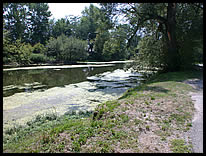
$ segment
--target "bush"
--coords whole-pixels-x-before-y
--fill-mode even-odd
[[[60,61],[69,62],[81,60],[86,60],[87,56],[87,51],[86,53],[87,47],[87,42],[76,38],[74,37],[68,37],[62,34],[61,36],[57,37],[57,39],[53,38],[52,38],[48,41],[47,48],[48,46],[47,56],[52,56],[56,57],[56,61]]]
[[[38,43],[33,46],[34,50],[33,48],[33,53],[41,53],[42,54],[46,52],[46,48],[43,44],[39,43]]]
[[[33,48],[30,44],[22,43],[21,40],[16,40],[16,42],[10,45],[9,52],[9,53],[11,57],[12,62],[17,62],[19,64],[29,64],[30,62],[30,55],[32,54]]]
[[[46,58],[48,57],[43,54],[38,54],[32,53],[30,59],[32,64],[33,63],[45,63],[50,59]]]
[[[82,60],[86,60],[88,55],[87,54],[87,42],[76,38],[75,37],[72,37],[68,38],[66,43],[65,44],[65,48],[62,53],[63,59],[64,61],[69,62]]]
[[[159,68],[164,69],[162,68],[166,67],[166,59],[167,49],[162,37],[160,40],[157,40],[153,37],[155,36],[145,36],[140,40],[138,45],[136,49],[138,49],[138,52],[135,57],[135,60],[133,68],[137,70],[144,70],[148,69],[149,70],[155,68]]]

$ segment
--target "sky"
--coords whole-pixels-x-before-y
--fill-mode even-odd
[[[81,12],[83,11],[85,7],[89,7],[89,6],[91,3],[48,3],[49,7],[50,12],[51,10],[52,16],[51,15],[50,19],[55,18],[56,20],[61,18],[65,18],[66,15],[68,15],[81,16]],[[99,7],[99,4],[95,3],[92,3],[95,6]]]

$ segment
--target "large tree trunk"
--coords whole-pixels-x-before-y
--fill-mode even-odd
[[[170,3],[168,4],[167,13],[167,21],[166,25],[167,37],[166,36],[167,40],[168,51],[167,60],[167,66],[166,70],[169,71],[175,71],[179,70],[180,66],[180,61],[179,61],[177,45],[176,36],[176,19],[175,21],[176,13],[176,4],[174,3]]]

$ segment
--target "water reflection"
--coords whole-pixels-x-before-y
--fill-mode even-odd
[[[115,66],[99,67],[78,68],[58,69],[45,69],[27,70],[5,71],[3,71],[3,95],[4,97],[13,95],[13,94],[21,92],[31,92],[38,89],[39,90],[43,91],[50,88],[55,87],[63,87],[70,84],[86,81],[88,76],[92,76],[101,73],[108,71],[112,71],[116,69],[121,69],[123,68],[123,64],[116,64]]]

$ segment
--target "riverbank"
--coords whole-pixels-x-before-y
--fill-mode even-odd
[[[87,68],[94,67],[99,67],[110,66],[114,66],[114,64],[126,63],[130,63],[134,61],[132,60],[128,60],[126,61],[117,61],[101,62],[79,62],[81,61],[74,63],[74,62],[70,64],[61,64],[55,63],[57,64],[52,63],[48,64],[50,63],[42,64],[31,64],[26,66],[12,65],[4,65],[3,67],[3,71],[20,70],[38,69],[54,69],[71,68],[76,68],[89,67]]]
[[[53,66],[43,66],[27,67],[23,67],[13,68],[3,69],[3,71],[7,71],[18,70],[24,70],[39,69],[58,69],[73,68],[86,68],[99,67],[114,66],[113,64],[103,64],[99,65],[93,64],[95,65],[69,65]]]
[[[97,105],[106,101],[116,99],[122,95],[125,91],[131,87],[137,86],[144,79],[140,77],[141,75],[137,73],[131,73],[131,71],[123,71],[123,64],[117,64],[116,66],[108,67],[89,68],[74,68],[54,70],[49,69],[39,70],[28,70],[8,71],[4,73],[4,84],[3,91],[4,95],[3,100],[3,125],[4,129],[9,127],[16,123],[23,124],[29,120],[33,119],[37,114],[41,114],[54,109],[60,115],[72,110],[79,111],[93,111]],[[18,79],[18,82],[15,81]]]
[[[184,83],[185,80],[193,78],[199,78],[203,71],[189,71],[187,72],[180,72],[168,73],[159,75],[146,83],[133,89],[129,89],[124,95],[117,100],[113,101],[109,101],[99,105],[94,112],[79,113],[82,115],[71,115],[71,114],[58,117],[54,114],[46,115],[43,117],[38,116],[35,120],[28,122],[25,128],[18,127],[7,130],[6,134],[4,134],[4,141],[3,152],[63,152],[67,153],[74,152],[107,152],[124,153],[128,152],[147,153],[160,153],[175,152],[179,153],[188,152],[192,152],[192,145],[189,137],[184,135],[192,127],[192,118],[194,114],[194,105],[191,98],[188,94],[192,91],[196,91],[192,87]]]

